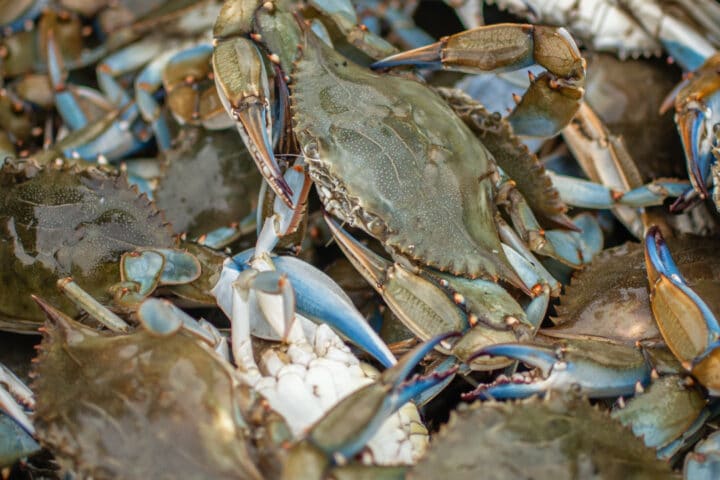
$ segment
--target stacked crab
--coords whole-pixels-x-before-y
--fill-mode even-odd
[[[64,0],[25,0],[2,13],[0,125],[0,330],[0,391],[0,473],[3,477],[418,478],[495,476],[499,478],[672,477],[683,461],[688,479],[714,478],[720,440],[713,427],[718,392],[717,249],[716,136],[720,5],[712,1],[559,1],[445,2],[240,0],[78,4]],[[471,29],[435,39],[413,23],[427,7]],[[25,350],[43,333],[31,372]],[[689,181],[675,179],[684,155]],[[677,130],[666,112],[675,103]],[[510,16],[532,23],[501,23]],[[646,58],[662,54],[675,62]]]

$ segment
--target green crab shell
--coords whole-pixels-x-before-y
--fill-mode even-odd
[[[426,265],[458,275],[508,280],[517,286],[520,282],[503,253],[494,220],[493,181],[495,166],[491,155],[439,96],[418,82],[397,77],[377,75],[352,63],[308,33],[303,57],[297,62],[293,76],[292,99],[294,129],[301,143],[321,199],[328,210],[352,225],[359,226],[382,242],[390,251]]]
[[[34,373],[36,379],[33,388],[37,400],[34,420],[39,441],[53,452],[61,465],[74,471],[82,478],[210,478],[257,479],[264,478],[255,465],[263,463],[249,437],[249,426],[243,419],[243,394],[228,365],[200,341],[182,333],[162,337],[140,330],[130,335],[112,336],[100,334],[55,311],[45,325],[43,342]],[[275,458],[276,467],[282,462]]]
[[[66,312],[76,312],[75,308],[57,289],[56,280],[71,275],[79,285],[100,301],[110,300],[107,288],[120,280],[119,261],[122,253],[141,247],[175,247],[176,242],[162,215],[148,199],[129,186],[124,176],[109,174],[94,168],[83,169],[69,166],[39,166],[32,163],[5,163],[0,169],[0,286],[0,329],[24,333],[35,332],[45,318],[32,300],[30,294],[39,295],[62,307]]]
[[[667,464],[658,460],[653,450],[647,447],[630,430],[611,418],[608,413],[593,407],[585,400],[568,400],[556,395],[545,399],[534,398],[517,402],[476,402],[469,406],[463,405],[452,413],[449,421],[436,436],[428,452],[407,476],[411,479],[453,478],[457,480],[468,479],[571,479],[575,478],[610,479],[622,478],[645,479],[676,478]]]

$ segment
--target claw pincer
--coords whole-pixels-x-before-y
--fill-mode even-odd
[[[687,282],[674,261],[660,229],[654,225],[648,229],[645,238],[645,256],[650,289],[651,307],[660,331],[669,348],[688,371],[700,381],[713,395],[720,394],[720,328],[715,313]]]

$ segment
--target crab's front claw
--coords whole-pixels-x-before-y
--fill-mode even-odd
[[[668,247],[659,228],[654,225],[648,229],[645,239],[645,257],[650,289],[651,308],[663,338],[673,353],[692,374],[712,393],[716,394],[720,392],[720,326],[714,313],[702,299],[687,283],[672,258]]]
[[[302,315],[328,325],[335,329],[387,367],[394,365],[397,361],[386,345],[372,329],[362,315],[357,310],[348,296],[330,277],[314,267],[296,258],[287,256],[268,256],[278,274],[284,275],[294,289],[295,308]],[[222,271],[221,278],[213,289],[218,303],[231,319],[234,315],[234,305],[238,301],[233,299],[233,284],[240,275],[251,270],[250,263],[255,255],[255,248],[237,254],[232,260],[227,260]]]
[[[405,379],[421,359],[435,347],[450,338],[460,334],[454,333],[446,333],[435,337],[428,341],[417,346],[407,354],[394,366],[384,372],[377,381],[358,390],[339,402],[320,420],[313,426],[306,437],[306,441],[322,452],[328,457],[337,460],[351,458],[360,451],[373,436],[386,419],[411,399],[441,382],[447,377],[456,373],[454,368],[438,374],[413,378],[410,382]]]
[[[437,43],[391,56],[373,64],[372,68],[379,69],[405,65],[414,65],[475,73],[491,71],[515,70],[537,64],[547,69],[542,75],[531,78],[531,86],[509,118],[517,134],[537,136],[550,136],[556,133],[572,119],[580,105],[584,92],[585,62],[568,32],[564,28],[511,24],[497,24],[473,29],[443,38]]]
[[[249,40],[242,37],[218,41],[212,59],[215,81],[220,99],[229,115],[238,122],[237,129],[263,176],[271,187],[287,206],[293,207],[292,190],[285,180],[274,156],[271,138],[272,123],[269,101],[269,84],[261,55],[256,46]]]
[[[715,71],[707,72],[704,67],[679,91],[676,101],[676,114],[675,119],[682,142],[689,176],[694,189],[705,199],[708,195],[708,185],[710,181],[710,168],[715,159],[713,154],[714,146],[717,140],[713,127],[720,119],[716,112],[720,104],[720,76]],[[708,64],[714,64],[720,67],[720,55],[708,61]]]
[[[560,391],[572,391],[593,398],[601,398],[631,395],[639,388],[647,384],[651,377],[651,369],[641,352],[633,347],[605,342],[586,340],[576,340],[558,348],[527,344],[500,344],[487,347],[475,353],[468,361],[481,356],[501,356],[521,361],[535,368],[535,371],[516,374],[511,378],[501,377],[491,384],[481,385],[474,391],[464,395],[464,399],[487,398],[503,399],[512,398],[523,398],[533,395],[543,394],[551,390]]]

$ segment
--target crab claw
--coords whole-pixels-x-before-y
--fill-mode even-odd
[[[256,163],[259,170],[270,186],[288,207],[293,207],[292,190],[284,178],[273,153],[273,146],[271,140],[271,115],[269,103],[269,84],[261,56],[257,48],[250,40],[243,38],[220,41],[216,46],[212,57],[215,81],[220,99],[229,115],[238,122],[237,127],[239,133]],[[245,72],[238,76],[237,72]]]
[[[330,277],[314,267],[293,257],[285,256],[271,256],[267,254],[279,274],[285,276],[295,290],[295,308],[302,315],[328,325],[340,332],[386,367],[396,364],[396,359],[385,344],[372,329],[362,315],[357,310],[350,299]],[[232,303],[231,284],[241,273],[251,269],[250,262],[255,254],[255,248],[242,252],[226,262],[220,280],[213,290],[220,306],[230,317]]]
[[[715,125],[720,122],[720,117],[717,113],[720,109],[720,76],[717,72],[720,65],[720,55],[716,54],[709,58],[702,67],[685,80],[676,90],[675,102],[676,114],[675,118],[678,130],[683,144],[689,176],[694,188],[705,198],[709,195],[707,186],[710,179],[710,166],[715,160],[713,153],[714,148],[717,143],[717,134],[715,130]]]
[[[714,312],[688,284],[672,258],[670,251],[659,228],[654,225],[648,229],[645,238],[645,257],[651,296],[651,307],[662,336],[673,353],[690,372],[712,393],[720,391],[720,326]]]
[[[705,137],[707,136],[706,125],[707,120],[704,110],[698,104],[685,106],[676,116],[677,127],[681,137],[685,153],[687,168],[691,182],[695,190],[701,194],[704,199],[709,195],[707,187],[708,180],[712,158],[712,154],[707,148],[703,148],[703,144],[706,143]]]
[[[326,455],[337,460],[350,458],[360,451],[372,437],[386,419],[403,405],[417,395],[443,381],[446,377],[455,373],[453,368],[442,373],[405,380],[412,370],[423,357],[439,344],[452,337],[459,336],[459,333],[446,333],[435,337],[416,347],[407,354],[394,366],[384,372],[377,381],[360,389],[339,402],[320,420],[310,429],[306,440]]]
[[[632,395],[638,387],[650,383],[651,369],[641,352],[633,347],[601,341],[583,340],[573,340],[560,349],[530,344],[499,344],[484,348],[474,354],[468,362],[480,356],[502,356],[522,361],[537,370],[516,374],[511,378],[501,377],[491,384],[480,385],[477,389],[463,396],[464,400],[477,399],[490,399],[524,398],[533,395],[541,395],[550,390],[563,391],[573,391],[592,398],[603,398]]]
[[[549,136],[555,134],[572,119],[579,107],[584,93],[585,63],[573,39],[564,28],[511,24],[497,24],[479,27],[446,37],[434,44],[393,55],[374,63],[370,68],[381,69],[405,65],[414,65],[475,73],[516,70],[536,64],[543,66],[547,71],[532,80],[530,88],[511,115],[509,119],[516,133],[535,136]]]

